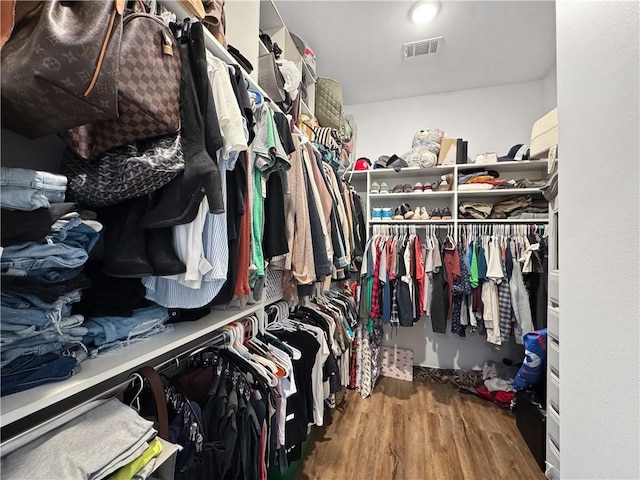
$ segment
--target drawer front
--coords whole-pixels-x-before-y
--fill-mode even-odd
[[[554,373],[558,377],[560,377],[559,360],[559,341],[551,335],[548,335],[548,346],[547,350],[548,354],[548,364],[550,371]]]
[[[546,421],[547,429],[547,434],[549,438],[553,441],[555,445],[559,445],[560,435],[559,436],[560,426],[560,417],[558,412],[551,406],[547,410],[547,423]]]
[[[559,340],[559,308],[555,307],[549,306],[547,310],[548,311],[547,320],[548,334]]]
[[[549,273],[549,299],[551,303],[555,305],[559,305],[559,270],[554,270]]]
[[[556,468],[554,469],[560,470],[560,451],[557,445],[555,445],[553,441],[547,436],[546,457],[546,462]]]
[[[557,412],[560,412],[559,398],[560,382],[559,377],[550,370],[548,370],[547,379],[547,396],[548,404],[554,407]]]

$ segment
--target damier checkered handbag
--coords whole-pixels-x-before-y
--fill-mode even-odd
[[[87,159],[94,158],[100,154],[116,147],[132,144],[136,141],[166,135],[174,134],[180,130],[180,102],[181,58],[172,33],[160,17],[145,13],[134,12],[124,17],[120,57],[120,68],[118,82],[118,103],[119,117],[113,120],[101,121],[68,130],[63,137],[76,154]]]

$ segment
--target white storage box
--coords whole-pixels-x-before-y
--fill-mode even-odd
[[[530,159],[535,159],[546,158],[550,149],[554,146],[558,144],[558,110],[556,108],[535,122],[533,126],[530,145]]]

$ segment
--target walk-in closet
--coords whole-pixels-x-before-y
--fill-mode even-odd
[[[9,480],[275,480],[640,479],[640,135],[640,9],[637,1],[269,0],[0,1],[0,171],[0,477]]]

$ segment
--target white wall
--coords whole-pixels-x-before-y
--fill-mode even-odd
[[[415,365],[447,369],[481,369],[485,361],[492,360],[500,363],[503,358],[508,358],[516,362],[522,362],[524,350],[512,340],[506,345],[497,348],[488,343],[485,335],[467,333],[467,337],[462,338],[451,333],[443,334],[433,333],[430,320],[424,317],[412,327],[399,327],[398,332],[392,331],[390,327],[385,327],[384,332],[383,344],[413,351]],[[450,321],[446,327],[450,330]]]
[[[545,112],[553,110],[557,105],[557,66],[555,62],[552,67],[545,75],[542,79],[542,102]]]
[[[558,1],[557,6],[557,54],[559,126],[560,287],[561,311],[560,336],[561,474],[566,479],[640,479],[640,329],[639,232],[640,208],[639,28],[639,6],[637,2],[584,2]]]
[[[357,154],[375,160],[381,155],[394,153],[401,155],[410,150],[413,134],[422,128],[435,127],[446,131],[449,136],[466,138],[469,142],[469,156],[473,158],[478,153],[494,151],[504,156],[515,143],[529,143],[533,123],[547,111],[543,103],[543,81],[535,81],[366,104],[346,106],[346,113],[354,115],[358,127]],[[385,330],[384,344],[412,350],[414,354],[414,364],[440,368],[473,369],[481,368],[486,360],[501,361],[503,357],[522,362],[523,349],[514,342],[497,349],[487,343],[484,335],[473,334],[463,339],[453,334],[436,334],[432,332],[430,321],[423,317],[414,327],[402,328],[392,335],[389,329]]]
[[[345,106],[346,113],[354,115],[358,128],[357,155],[367,157],[374,161],[381,155],[404,154],[410,150],[413,136],[419,130],[425,128],[439,128],[447,132],[447,136],[461,138],[469,141],[469,156],[473,158],[477,153],[494,152],[504,156],[512,146],[519,143],[529,143],[533,122],[545,113],[542,102],[542,81],[533,81],[514,84],[453,92],[365,104]]]

